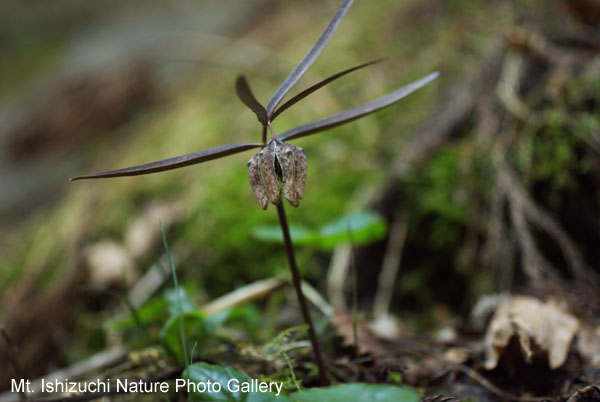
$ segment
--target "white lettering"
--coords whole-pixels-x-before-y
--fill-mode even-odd
[[[240,391],[239,380],[234,378],[231,378],[227,383],[227,387],[228,391],[233,392],[238,392]]]
[[[117,392],[126,392],[127,390],[127,379],[125,379],[123,383],[121,379],[117,379]]]
[[[18,393],[31,392],[30,387],[30,380],[26,380],[22,379],[17,383],[17,380],[13,379],[11,379],[11,392],[16,393]]]
[[[271,385],[274,385],[277,390],[276,396],[279,396],[283,386],[283,383],[279,383],[275,382],[276,383],[271,383]]]
[[[178,392],[181,390],[179,389],[185,387],[187,383],[186,380],[179,378],[177,379],[176,380],[175,387],[175,391]]]

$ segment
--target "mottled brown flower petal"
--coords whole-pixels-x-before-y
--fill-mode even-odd
[[[260,161],[260,167],[262,174],[264,185],[265,185],[270,202],[276,205],[281,201],[281,191],[275,165],[276,161],[275,152],[275,143],[272,139],[263,150],[264,154]]]
[[[283,194],[292,206],[297,207],[300,201],[297,195],[296,186],[296,178],[295,155],[294,145],[284,143],[277,141],[278,146],[276,154],[282,170],[283,184]]]
[[[307,176],[307,161],[305,153],[303,149],[294,145],[295,160],[296,170],[296,190],[299,200],[303,199],[303,195]]]
[[[250,183],[256,197],[260,204],[262,209],[266,211],[268,204],[269,200],[268,195],[266,189],[261,180],[259,162],[263,154],[263,151],[260,151],[249,160],[248,165],[248,171]]]

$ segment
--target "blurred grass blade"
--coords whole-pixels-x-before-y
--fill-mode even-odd
[[[196,152],[131,167],[109,171],[105,172],[70,178],[71,181],[83,179],[108,178],[113,177],[131,176],[149,174],[178,168],[190,165],[197,164],[216,159],[262,146],[262,143],[238,143],[232,144],[224,145],[202,150]]]
[[[347,123],[391,105],[432,81],[438,77],[439,73],[435,72],[421,79],[396,90],[396,91],[360,106],[345,111],[323,119],[294,128],[278,135],[277,138],[282,141],[286,141],[319,132]]]
[[[247,82],[246,78],[242,75],[239,75],[236,81],[236,91],[239,98],[245,105],[255,113],[259,121],[263,126],[267,126],[268,120],[267,113],[263,105],[259,103],[253,94]]]
[[[295,96],[286,102],[282,105],[273,113],[271,117],[271,122],[280,114],[287,109],[293,105],[316,91],[341,77],[357,70],[380,62],[384,60],[383,57],[351,68],[338,73],[333,75],[318,83],[306,89]]]
[[[180,292],[179,287],[175,266],[166,238],[165,232],[162,223],[161,219],[159,217],[159,227],[163,243],[168,259],[175,287],[175,291],[177,292],[179,308],[179,333],[183,357],[184,364],[187,366],[188,359],[186,341],[183,318],[183,303]]]
[[[311,65],[314,63],[325,47],[353,2],[353,0],[344,0],[342,4],[338,9],[323,32],[313,46],[275,92],[269,101],[267,107],[267,114],[271,117],[273,113],[283,98]]]

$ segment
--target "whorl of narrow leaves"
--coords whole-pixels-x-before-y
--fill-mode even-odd
[[[140,175],[158,172],[201,163],[258,147],[264,147],[248,162],[248,172],[251,186],[262,208],[266,210],[269,202],[276,204],[293,280],[303,316],[308,326],[308,331],[323,386],[329,384],[315,333],[301,288],[300,274],[296,264],[293,247],[281,199],[281,194],[294,206],[298,206],[303,196],[307,172],[307,161],[303,149],[283,141],[320,132],[351,121],[391,105],[436,78],[438,74],[434,73],[378,99],[323,119],[291,129],[273,138],[266,144],[267,127],[271,128],[270,122],[288,108],[320,88],[345,75],[376,62],[369,62],[338,73],[306,89],[278,108],[284,97],[322,52],[352,4],[354,0],[344,0],[317,41],[275,92],[269,101],[266,108],[258,102],[245,78],[241,75],[236,81],[236,92],[241,101],[255,113],[262,126],[262,142],[224,145],[154,162],[122,169],[72,178],[72,180]]]
[[[248,167],[251,185],[262,208],[266,209],[268,202],[276,203],[280,202],[281,194],[295,207],[302,198],[306,179],[306,157],[301,148],[284,142],[323,131],[344,124],[391,105],[435,79],[439,73],[434,73],[373,101],[328,117],[288,130],[278,135],[265,146],[267,129],[273,119],[293,105],[324,86],[348,74],[381,61],[380,59],[368,62],[337,73],[306,89],[278,107],[281,101],[293,86],[314,62],[325,47],[352,4],[354,0],[344,0],[317,41],[272,96],[266,108],[257,100],[244,76],[239,76],[236,81],[236,92],[242,102],[255,113],[262,126],[262,143],[240,143],[219,146],[184,155],[126,168],[71,178],[73,180],[117,177],[149,174],[201,163],[259,147],[265,147],[250,160]]]

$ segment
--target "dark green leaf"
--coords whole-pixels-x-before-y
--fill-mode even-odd
[[[71,178],[70,180],[90,179],[116,177],[142,175],[174,169],[190,165],[197,164],[248,150],[253,148],[262,147],[261,143],[235,143],[202,150],[192,153],[161,160],[141,165],[120,169],[99,173]]]
[[[290,232],[292,240],[295,245],[311,245],[328,250],[333,248],[340,244],[354,242],[355,245],[362,245],[372,243],[380,240],[384,238],[387,232],[387,225],[383,218],[375,212],[366,211],[352,213],[337,219],[326,224],[317,231],[312,230],[308,228],[297,226],[290,226]],[[253,237],[263,241],[272,243],[283,244],[283,238],[280,226],[275,225],[271,226],[262,226],[254,229],[252,232]]]
[[[360,402],[369,401],[384,402],[418,402],[421,398],[420,394],[409,388],[399,387],[387,385],[379,385],[356,383],[322,388],[314,388],[295,393],[288,396],[288,402]]]
[[[432,81],[440,74],[436,72],[403,87],[387,95],[362,105],[320,120],[297,127],[278,135],[277,138],[282,141],[286,141],[319,132],[347,123],[391,105]]]
[[[362,68],[381,62],[383,58],[374,60],[351,68],[343,71],[331,76],[320,82],[306,89],[295,96],[286,102],[282,105],[273,113],[271,117],[272,122],[277,116],[290,107],[319,89],[340,78],[350,73]]]
[[[277,225],[273,225],[271,226],[261,226],[252,230],[252,236],[257,239],[267,242],[281,244],[283,244],[283,237],[281,227]],[[318,241],[318,235],[308,228],[292,225],[289,227],[292,240],[295,245],[299,245],[315,243]]]
[[[255,305],[251,304],[242,305],[233,307],[230,312],[227,322],[234,322],[238,321],[241,322],[252,338],[256,338],[257,334],[262,318],[261,312]]]
[[[267,126],[268,120],[267,113],[263,105],[258,102],[252,92],[244,76],[242,75],[237,77],[236,84],[236,92],[241,101],[250,109],[255,113],[259,121],[263,126]]]
[[[243,323],[244,327],[250,334],[253,339],[256,335],[261,318],[261,313],[253,304],[246,304],[219,311],[206,317],[205,322],[206,334],[212,334],[218,328],[224,324],[234,321],[239,321]]]
[[[277,398],[275,393],[265,392],[242,392],[233,390],[232,385],[240,384],[251,381],[251,379],[238,371],[231,368],[203,363],[196,363],[186,368],[182,375],[183,379],[188,380],[200,385],[207,384],[210,380],[210,384],[219,383],[220,392],[189,392],[190,401],[215,401],[238,402],[268,402],[272,401],[283,402],[287,400],[286,396],[281,395]]]
[[[218,328],[225,324],[229,318],[231,313],[231,309],[225,309],[212,314],[205,317],[205,327],[207,334],[212,334]]]
[[[203,313],[199,311],[183,312],[183,323],[185,336],[186,340],[187,350],[191,351],[196,343],[195,353],[199,354],[202,350],[206,336],[205,317]],[[165,348],[171,357],[177,362],[183,361],[183,354],[180,337],[180,315],[173,315],[167,321],[161,330],[160,339]]]
[[[196,306],[194,302],[189,296],[187,291],[183,288],[176,289],[168,289],[163,293],[163,297],[166,303],[167,312],[169,316],[177,315],[181,313],[180,308],[184,313],[192,311],[196,309]],[[180,300],[177,293],[178,291],[181,298],[181,306],[180,304]]]
[[[159,323],[164,320],[166,307],[166,301],[162,298],[158,297],[152,299],[136,311],[140,320],[147,325],[154,323]],[[109,331],[121,330],[134,328],[137,324],[131,314],[129,314],[123,317],[118,317],[113,319],[109,319],[105,325]]]
[[[377,213],[370,211],[360,211],[345,216],[328,223],[320,229],[320,246],[327,249],[333,248],[340,244],[353,242],[354,245],[359,245],[368,244],[383,239],[387,232],[387,225],[383,218]]]
[[[336,12],[323,32],[313,46],[275,92],[268,103],[267,108],[268,115],[271,116],[283,98],[311,65],[314,63],[325,47],[353,2],[353,0],[344,0]]]
[[[282,395],[276,396],[276,391],[272,392],[234,392],[229,385],[252,381],[249,377],[234,369],[205,363],[197,363],[188,367],[183,374],[183,379],[199,384],[220,384],[220,392],[205,392],[189,392],[190,401],[215,401],[238,402],[360,402],[368,401],[385,402],[418,402],[421,397],[417,392],[409,388],[386,385],[378,385],[357,383],[321,388],[313,388],[294,393],[286,396]]]

